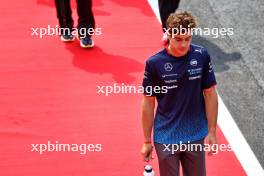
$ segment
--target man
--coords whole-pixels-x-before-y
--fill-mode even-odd
[[[90,34],[91,34],[94,29],[95,25],[94,14],[93,16],[92,7],[92,0],[77,0],[77,12],[79,17],[78,22],[78,33],[80,41],[80,46],[84,48],[92,47],[94,46],[94,42],[92,39]],[[73,24],[72,13],[70,4],[70,0],[55,0],[56,8],[57,12],[57,16],[59,20],[59,23],[61,30],[60,29],[61,35],[61,40],[64,42],[74,41],[74,37],[72,34]]]
[[[160,176],[179,176],[179,162],[182,166],[184,176],[206,176],[204,148],[197,150],[187,150],[183,151],[174,149],[181,144],[192,144],[204,147],[204,138],[207,137],[208,144],[212,147],[208,154],[211,155],[215,152],[215,148],[217,143],[216,130],[218,105],[217,94],[215,88],[216,82],[209,54],[205,48],[191,44],[191,40],[192,36],[187,32],[196,27],[196,22],[193,16],[187,12],[175,12],[170,15],[166,22],[166,26],[169,30],[167,32],[169,43],[167,47],[158,52],[147,60],[144,74],[143,87],[162,87],[166,86],[167,90],[166,93],[160,93],[152,89],[154,91],[145,91],[142,103],[142,123],[144,135],[144,143],[141,150],[141,153],[146,161],[150,161],[152,149],[152,127],[154,132],[154,143],[159,162]],[[158,104],[154,118],[155,99],[157,99]]]

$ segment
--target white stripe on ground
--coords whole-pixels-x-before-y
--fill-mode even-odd
[[[218,97],[219,101],[218,122],[219,127],[220,125],[221,130],[229,143],[232,147],[234,152],[241,164],[248,176],[264,176],[264,171],[257,159],[243,135],[232,117],[230,113],[224,104],[220,96]],[[158,0],[148,0],[148,1],[154,12],[158,20],[161,21],[160,19],[158,7]]]
[[[241,164],[248,176],[264,176],[264,171],[250,147],[248,143],[247,143],[245,139],[235,122],[219,95],[219,107],[218,120],[218,124],[220,127],[227,140],[231,145],[233,149],[233,150]]]

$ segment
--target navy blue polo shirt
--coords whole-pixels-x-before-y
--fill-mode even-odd
[[[216,81],[209,54],[205,48],[191,44],[189,51],[185,56],[179,57],[177,58],[169,54],[165,48],[149,58],[146,62],[143,84],[143,88],[157,86],[162,87],[166,86],[166,93],[162,92],[163,93],[152,90],[144,93],[148,96],[156,96],[158,104],[155,116],[154,125],[154,142],[164,144],[176,144],[185,143],[202,139],[208,134],[208,125],[205,110],[205,104],[203,94],[203,90],[212,86],[216,85]]]

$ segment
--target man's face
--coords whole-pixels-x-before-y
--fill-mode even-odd
[[[188,52],[191,42],[192,37],[191,36],[190,34],[178,34],[180,35],[175,35],[169,36],[169,38],[170,44],[175,53],[179,54],[180,55],[184,55]]]

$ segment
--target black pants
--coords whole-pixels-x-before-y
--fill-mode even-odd
[[[200,148],[198,147],[196,151],[195,148],[197,147],[193,147],[193,151],[189,150],[183,151],[178,150],[173,153],[171,152],[174,151],[170,145],[169,147],[170,151],[166,150],[165,151],[165,146],[162,144],[155,143],[155,147],[157,155],[159,160],[159,164],[160,176],[179,176],[180,164],[181,163],[182,168],[183,172],[183,176],[206,176],[206,174],[205,153],[203,149],[204,145],[204,141],[202,138],[202,140],[190,142],[189,145],[198,146],[202,147]],[[198,150],[201,149],[203,150]]]
[[[92,0],[77,0],[77,4],[78,22],[77,28],[80,29],[80,28],[84,28],[88,29],[89,28],[93,28],[94,30],[95,25],[94,14],[93,16],[92,7]],[[57,16],[59,20],[59,24],[61,28],[73,28],[73,23],[71,6],[70,5],[70,0],[55,0],[56,8],[57,12]]]
[[[176,12],[174,11],[178,8],[180,1],[181,0],[160,0],[158,1],[159,7],[159,9],[162,25],[164,31],[164,28],[166,28],[166,21],[168,17],[171,13]]]

